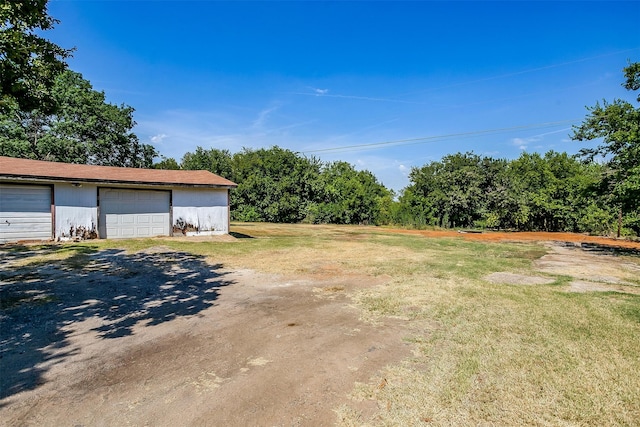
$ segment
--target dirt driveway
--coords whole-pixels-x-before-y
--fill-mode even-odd
[[[417,325],[403,319],[385,319],[382,325],[362,322],[347,293],[385,282],[390,278],[337,274],[322,277],[266,275],[249,270],[230,271],[194,255],[159,247],[132,254],[119,250],[94,250],[81,246],[64,246],[62,250],[76,251],[62,262],[50,258],[61,249],[0,247],[0,303],[0,426],[110,426],[114,425],[155,426],[331,425],[337,421],[334,410],[346,401],[366,419],[378,409],[376,401],[359,402],[347,399],[356,382],[370,382],[385,365],[395,364],[411,355],[412,347],[403,340]],[[577,272],[593,264],[595,254],[561,246],[539,262],[539,270],[555,273],[569,271],[558,262],[577,259],[575,250],[584,252]],[[611,271],[606,279],[615,286],[626,286],[611,279],[616,273]]]
[[[382,328],[363,323],[344,294],[355,287],[371,285],[371,278],[353,277],[316,282],[258,274],[251,271],[227,271],[189,254],[158,248],[131,255],[114,249],[82,254],[88,264],[80,269],[64,263],[43,262],[24,266],[25,261],[38,256],[38,251],[3,252],[2,285],[4,312],[2,323],[0,424],[14,426],[36,425],[101,426],[124,425],[328,425],[336,421],[333,411],[344,400],[356,381],[366,382],[380,368],[408,356],[410,348],[402,341],[404,325],[389,320]]]

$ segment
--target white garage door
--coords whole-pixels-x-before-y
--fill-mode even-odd
[[[100,207],[99,230],[101,238],[127,238],[169,235],[170,217],[170,193],[166,191],[157,191],[110,189],[99,189]]]
[[[0,242],[24,240],[47,240],[52,238],[51,192],[51,188],[44,186],[14,185],[0,184]]]

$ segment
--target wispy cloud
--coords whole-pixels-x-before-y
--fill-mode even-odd
[[[636,51],[640,48],[636,47],[633,48],[615,51],[595,56],[581,58],[574,60],[545,65],[512,72],[504,74],[496,75],[454,83],[434,88],[425,89],[420,91],[416,91],[403,94],[401,95],[406,95],[433,91],[452,88],[455,87],[476,84],[488,81],[507,78],[556,68],[594,60],[630,52]]]
[[[315,118],[314,120],[309,120],[301,122],[293,123],[270,129],[264,132],[267,134],[279,133],[295,128],[300,127],[316,122]]]
[[[257,149],[275,145],[296,150],[300,145],[308,143],[307,139],[291,130],[313,123],[316,119],[296,121],[290,118],[274,117],[273,114],[280,108],[280,104],[274,104],[258,112],[243,111],[239,112],[229,111],[210,111],[168,110],[148,118],[140,118],[134,131],[144,140],[151,141],[162,155],[179,159],[187,152],[193,152],[197,147],[225,149],[235,153],[246,147]]]
[[[259,112],[258,116],[252,124],[252,128],[262,128],[266,123],[272,113],[276,111],[280,108],[280,104],[276,103],[276,104],[266,108]]]
[[[520,150],[525,150],[533,143],[538,142],[544,140],[546,136],[563,132],[570,130],[572,128],[563,128],[563,129],[547,132],[539,134],[524,138],[517,137],[511,139],[512,145],[517,146]],[[544,148],[544,145],[537,145],[536,148]]]
[[[512,144],[522,150],[526,150],[530,142],[534,142],[526,138],[513,138],[512,140]]]
[[[151,142],[155,144],[161,144],[164,139],[167,138],[167,135],[163,133],[161,134],[157,134],[150,137]]]
[[[398,121],[398,118],[393,118],[391,119],[375,123],[369,126],[362,127],[349,132],[333,135],[314,145],[315,146],[327,148],[339,147],[344,144],[344,140],[353,141],[355,136],[360,140],[364,138],[368,140],[367,135],[371,134],[370,131],[384,127],[389,124]]]
[[[409,184],[408,176],[411,170],[410,162],[397,159],[392,159],[384,155],[370,155],[362,156],[360,153],[354,156],[348,154],[341,155],[340,159],[348,162],[354,165],[358,170],[368,170],[372,172],[380,182],[389,188],[397,192]]]
[[[364,96],[351,95],[335,94],[329,94],[329,89],[313,89],[313,92],[291,92],[292,95],[306,96],[323,97],[332,98],[347,99],[367,101],[378,102],[403,103],[402,104],[427,105],[427,103],[388,98],[384,98]]]
[[[321,138],[309,135],[306,129],[299,132],[292,129],[310,124],[317,119],[295,121],[283,115],[281,110],[277,112],[279,105],[273,104],[259,111],[245,111],[236,113],[231,109],[212,111],[170,110],[149,118],[139,118],[135,132],[143,139],[152,141],[162,155],[180,160],[185,153],[195,151],[196,147],[226,149],[233,153],[240,152],[245,146],[253,149],[266,148],[276,145],[296,151],[318,144],[322,148],[352,140],[357,141],[372,138],[369,133],[385,123],[381,122],[359,128],[350,133],[345,133],[337,137]],[[343,160],[353,164],[356,168],[369,170],[386,186],[398,191],[408,184],[408,174],[420,155],[400,160],[383,153],[368,155],[361,152],[333,153],[320,156],[323,161]]]

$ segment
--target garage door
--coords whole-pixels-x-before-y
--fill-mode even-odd
[[[0,184],[0,242],[24,240],[47,240],[52,238],[51,192],[51,188],[46,186],[12,185]]]
[[[108,189],[99,189],[100,207],[99,230],[101,238],[124,238],[147,237],[165,235],[169,235],[170,226],[170,193],[166,191],[155,191]]]

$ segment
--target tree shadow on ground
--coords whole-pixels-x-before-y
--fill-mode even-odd
[[[555,242],[564,247],[572,249],[581,249],[587,252],[597,255],[618,255],[640,257],[640,250],[638,249],[615,245],[615,243],[608,244],[604,244],[588,242],[572,243],[574,242]]]
[[[240,239],[253,239],[253,237],[247,234],[236,232],[229,232],[229,236],[230,235],[235,238]]]
[[[595,243],[582,243],[581,248],[586,251],[593,253],[618,255],[635,256],[640,256],[640,250],[632,248],[628,248],[620,246],[610,245],[603,245]]]
[[[134,328],[157,325],[180,317],[201,315],[202,311],[214,305],[220,288],[234,283],[225,279],[220,265],[208,265],[202,256],[170,251],[154,252],[150,251],[128,254],[121,250],[102,250],[89,246],[67,246],[25,247],[14,246],[0,249],[0,387],[0,400],[20,392],[34,389],[44,383],[43,375],[54,365],[76,354],[81,350],[69,340],[79,322],[90,319],[100,325],[92,329],[99,339],[115,339],[134,334]]]

